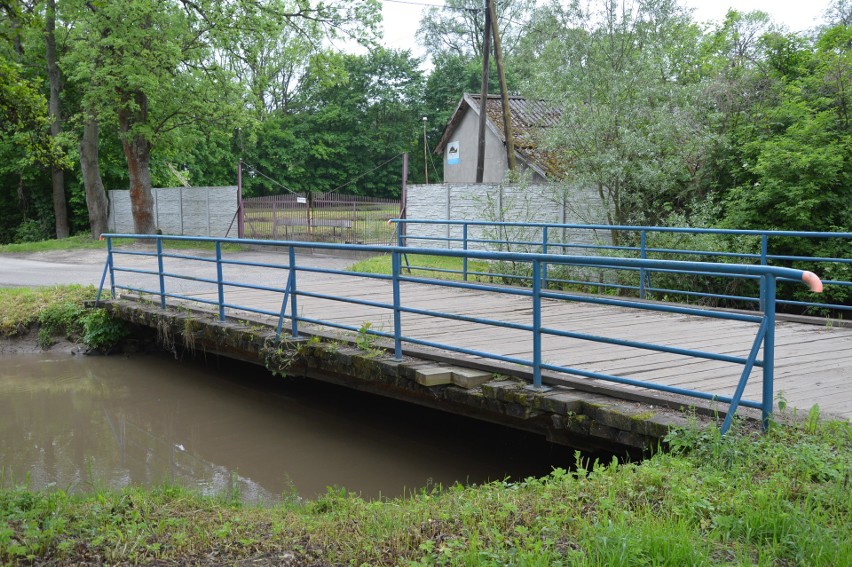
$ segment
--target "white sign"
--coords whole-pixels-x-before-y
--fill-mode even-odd
[[[448,143],[447,150],[447,164],[451,165],[460,164],[460,146],[459,141],[453,141]]]
[[[307,198],[305,197],[297,197],[297,203],[302,204],[306,204],[307,202]]]

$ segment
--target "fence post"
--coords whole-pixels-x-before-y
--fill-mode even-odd
[[[244,216],[244,212],[242,194],[242,160],[240,159],[238,163],[237,180],[237,210],[238,218],[237,222],[238,230],[238,238],[245,238]]]
[[[298,338],[298,322],[297,299],[296,268],[295,248],[291,245],[289,248],[289,267],[290,275],[289,279],[290,287],[291,317],[291,336],[294,338]]]
[[[468,223],[464,221],[463,226],[463,250],[468,250]],[[468,280],[468,258],[466,254],[463,258],[463,280],[466,281]]]
[[[164,277],[164,269],[163,256],[162,239],[158,237],[156,241],[158,268],[160,292],[160,302],[162,310],[166,308]]]
[[[112,259],[111,239],[108,236],[107,241],[107,257],[102,274],[95,301],[95,307],[99,307],[100,299],[108,271],[111,277],[111,294],[113,299],[115,298],[114,287],[114,281],[112,275],[113,273],[111,269]]]
[[[396,250],[392,252],[392,270],[393,292],[393,307],[394,329],[394,360],[398,361],[402,361],[402,351],[401,342],[402,338],[401,321],[401,312],[400,283],[399,279],[401,270],[401,257],[400,251]]]
[[[762,234],[761,237],[761,258],[760,256],[761,265],[765,266],[768,265],[768,261],[767,257],[768,253],[768,234]],[[759,307],[761,311],[765,311],[766,307],[765,303],[766,295],[765,283],[764,278],[761,278],[760,283],[760,303]]]
[[[765,291],[761,296],[761,302],[764,306],[763,312],[767,327],[763,347],[763,367],[762,419],[764,431],[768,428],[770,416],[773,412],[774,392],[774,363],[776,304],[776,280],[773,274],[762,275],[762,287]]]
[[[225,320],[224,294],[223,277],[222,255],[221,248],[221,241],[217,240],[215,244],[217,276],[218,296],[219,318],[220,322]]]
[[[548,254],[548,238],[549,240],[548,226],[544,225],[542,232],[542,254]],[[544,262],[542,266],[542,287],[547,290],[548,287],[548,263]]]
[[[533,384],[532,388],[536,390],[543,390],[541,379],[541,273],[541,268],[540,261],[535,260],[532,262],[533,288],[532,298],[533,304]]]
[[[647,231],[643,229],[640,234],[640,259],[647,259]],[[640,288],[639,293],[640,299],[645,299],[646,295],[646,268],[640,268]]]

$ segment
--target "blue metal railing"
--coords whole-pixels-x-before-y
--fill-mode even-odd
[[[414,249],[401,247],[148,235],[108,234],[106,260],[97,299],[99,303],[108,275],[111,295],[115,299],[117,290],[155,296],[164,310],[172,299],[198,303],[216,308],[219,320],[224,320],[228,309],[277,317],[279,337],[285,320],[289,320],[291,337],[298,337],[301,322],[393,339],[395,359],[402,359],[403,343],[425,346],[520,365],[531,369],[533,389],[542,389],[542,369],[729,404],[729,411],[721,429],[727,430],[739,405],[760,409],[766,424],[772,411],[773,395],[776,279],[803,281],[815,291],[821,291],[821,281],[811,272],[771,266],[711,263],[647,259],[436,249]],[[558,266],[604,266],[611,269],[638,270],[668,270],[686,273],[709,273],[761,279],[761,313],[747,314],[669,304],[642,303],[616,298],[551,292],[543,288],[545,265]],[[748,355],[744,357],[589,334],[545,325],[542,319],[542,299],[579,302],[753,323],[758,327]],[[733,396],[725,396],[543,362],[542,338],[546,336],[561,337],[729,363],[743,367]],[[414,283],[453,289],[481,290],[500,295],[511,295],[531,298],[532,316],[526,323],[452,313],[406,304],[401,298],[402,283]],[[532,351],[527,357],[513,356],[464,347],[453,343],[417,338],[403,331],[405,315],[417,315],[517,330],[532,333]],[[416,277],[404,273],[402,258],[406,255],[424,254],[478,260],[518,262],[531,265],[532,287],[528,288]],[[298,311],[297,297],[320,299],[384,309],[393,314],[393,331],[385,331],[348,325],[341,319],[320,319]],[[314,267],[299,262],[295,251],[306,248],[392,255],[392,274],[361,273]],[[321,288],[297,282],[298,272],[345,276],[391,282],[391,297],[378,301],[323,293]],[[222,244],[227,243],[286,249],[288,253],[286,263],[273,263],[225,258]],[[232,301],[233,290],[255,290],[280,294],[282,299],[278,312]],[[236,279],[224,279],[224,266],[272,270],[283,286],[259,283],[246,276]],[[164,250],[164,241],[214,242],[216,256],[210,257]],[[742,400],[745,387],[754,366],[763,369],[762,401]],[[172,281],[193,282],[214,286],[215,293],[196,296],[165,285]],[[129,238],[156,242],[155,250],[115,249],[113,238]],[[213,264],[211,277],[178,271],[182,262]],[[155,268],[141,268],[116,261],[124,257],[153,257]],[[137,280],[146,278],[156,282],[155,288],[147,288]]]
[[[659,227],[448,220],[394,219],[403,230],[397,230],[398,246],[530,252],[667,259],[693,258],[711,262],[727,262],[795,267],[835,275],[822,280],[827,293],[822,301],[804,301],[790,293],[777,299],[777,304],[791,310],[821,310],[820,314],[852,313],[852,232],[820,232],[707,229],[680,227]],[[683,273],[645,268],[621,271],[622,277],[608,277],[605,270],[592,274],[587,270],[574,270],[571,277],[560,276],[544,264],[542,284],[544,288],[571,287],[591,287],[597,291],[623,294],[630,293],[640,298],[667,299],[677,296],[690,300],[751,309],[760,309],[759,277],[752,278],[751,286],[746,278],[729,293],[706,290],[724,286],[722,281],[683,282]],[[465,258],[459,271],[406,264],[407,269],[423,272],[456,272],[465,280],[478,277],[498,278],[531,285],[531,274],[520,270],[499,271],[506,266],[490,266],[488,271],[471,271]],[[770,252],[788,245],[792,242],[805,243],[816,249],[831,242],[840,253],[836,256],[808,256]],[[694,272],[688,275],[694,279],[731,279],[727,274]],[[701,239],[714,238],[727,248],[723,250],[701,249],[709,244]],[[613,244],[613,231],[630,244]],[[676,248],[670,240],[687,239]],[[779,283],[786,284],[786,278],[780,278]],[[738,247],[741,251],[731,251],[732,246]],[[654,279],[663,283],[654,286]],[[753,289],[753,296],[744,294]]]

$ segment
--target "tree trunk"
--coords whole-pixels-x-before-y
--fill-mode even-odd
[[[133,97],[135,105],[133,111],[125,107],[118,112],[119,126],[122,133],[122,143],[127,163],[130,182],[130,190],[131,208],[134,221],[135,234],[154,234],[156,229],[153,212],[153,198],[151,190],[150,161],[151,143],[141,135],[132,131],[132,127],[136,124],[145,124],[147,117],[147,96],[142,91],[135,91]]]
[[[51,121],[50,130],[52,139],[56,141],[61,131],[61,117],[60,102],[61,76],[57,61],[55,34],[55,19],[56,5],[55,0],[48,0],[47,4],[45,29],[47,69],[49,84],[49,113]],[[53,163],[52,168],[52,192],[56,234],[57,238],[67,238],[70,234],[64,184],[64,173],[59,163]]]
[[[80,163],[86,195],[86,200],[92,237],[97,238],[102,234],[108,231],[108,204],[99,169],[98,143],[99,139],[99,128],[97,120],[93,117],[89,117],[84,126],[83,134],[80,144]]]

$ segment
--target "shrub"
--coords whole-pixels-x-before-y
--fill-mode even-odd
[[[112,318],[106,310],[102,309],[95,309],[90,311],[80,319],[84,332],[83,337],[83,341],[88,347],[99,350],[108,351],[113,348],[123,339],[129,334],[126,324],[120,320]]]

